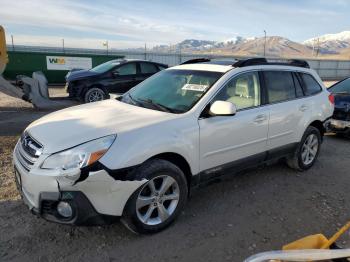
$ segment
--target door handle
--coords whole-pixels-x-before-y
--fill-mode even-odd
[[[256,118],[255,116],[254,122],[257,123],[261,123],[265,121],[266,119],[267,121],[267,116],[264,114],[260,115],[259,114]]]
[[[300,106],[299,110],[302,112],[304,112],[308,110],[308,106],[307,105],[304,105]]]

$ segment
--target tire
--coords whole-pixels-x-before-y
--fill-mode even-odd
[[[288,158],[286,162],[289,167],[299,171],[303,171],[307,170],[313,166],[319,154],[321,146],[322,140],[320,130],[310,125],[306,130],[301,140],[292,156]],[[313,143],[318,143],[316,144]]]
[[[156,233],[171,225],[184,207],[186,203],[188,195],[188,190],[187,181],[184,174],[180,168],[168,161],[159,159],[148,160],[133,172],[135,180],[147,179],[148,181],[130,197],[125,207],[121,220],[126,227],[135,233],[144,234],[149,234]],[[167,190],[161,190],[164,185],[170,185]]]
[[[96,87],[94,87],[89,89],[88,89],[84,95],[84,102],[87,103],[95,102],[105,100],[108,96],[104,90],[100,88]]]

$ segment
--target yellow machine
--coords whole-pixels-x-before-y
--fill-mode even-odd
[[[0,28],[0,76],[4,71],[8,62],[8,58],[6,46],[5,30],[4,29],[1,25]]]
[[[78,103],[76,101],[68,99],[65,97],[60,98],[50,99],[48,89],[47,82],[46,78],[42,72],[33,72],[32,77],[22,76],[18,76],[18,80],[23,84],[16,86],[5,79],[2,75],[9,61],[7,51],[6,45],[5,32],[4,28],[0,24],[0,92],[12,97],[22,99],[33,104],[34,107],[40,109],[50,109],[48,110],[58,109],[70,106],[76,105]]]
[[[308,236],[293,242],[284,246],[283,249],[284,250],[316,249],[329,249],[341,235],[345,233],[350,227],[350,222],[346,224],[337,232],[329,239],[328,239],[322,234],[317,234]]]
[[[243,262],[276,262],[305,261],[330,261],[345,262],[350,261],[350,249],[340,249],[333,245],[338,238],[342,235],[348,230],[350,229],[350,222],[345,225],[336,233],[329,239],[322,234],[318,234],[307,236],[284,246],[283,245],[283,250],[278,251],[270,251],[257,254],[250,257]]]

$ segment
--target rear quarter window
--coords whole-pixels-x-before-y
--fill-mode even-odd
[[[322,91],[322,87],[319,84],[314,78],[314,77],[308,74],[302,73],[300,73],[302,81],[303,81],[304,85],[304,90],[306,95],[313,95],[318,93]]]

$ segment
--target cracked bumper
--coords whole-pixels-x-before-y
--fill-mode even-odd
[[[50,170],[43,170],[36,167],[29,171],[24,169],[14,155],[14,165],[16,177],[16,182],[24,202],[32,212],[50,221],[68,224],[101,224],[110,222],[113,218],[121,216],[128,200],[133,193],[146,182],[146,180],[138,181],[125,181],[117,180],[111,176],[104,170],[89,172],[88,177],[83,181],[75,183],[80,176],[80,170],[76,170],[69,174],[60,175],[50,174]],[[68,220],[57,215],[56,208],[59,201],[65,201],[70,202],[74,210],[74,217]]]

